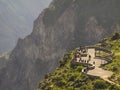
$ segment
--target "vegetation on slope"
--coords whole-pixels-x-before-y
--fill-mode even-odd
[[[110,79],[120,85],[120,33],[115,33],[112,37],[105,39],[104,40],[105,44],[106,42],[106,46],[104,47],[111,46],[109,48],[114,54],[113,58],[113,62],[109,64],[108,64],[102,68],[112,71],[114,73]]]
[[[81,71],[84,67],[85,66],[73,65],[72,62],[72,57],[74,56],[75,52],[76,51],[74,51],[70,52],[71,53],[65,55],[63,59],[60,61],[60,65],[58,69],[56,69],[54,73],[46,75],[44,80],[40,83],[38,89],[36,90],[120,90],[120,88],[118,86],[114,85],[112,85],[103,80],[98,77],[90,76],[87,75],[82,73]],[[114,60],[115,58],[114,62],[104,67],[106,69],[108,69],[114,71],[110,66],[110,65],[114,65],[114,64],[116,65],[117,61],[116,63],[116,58],[117,58],[115,54]],[[106,40],[108,44],[109,43],[112,44],[112,42],[116,42],[114,41],[113,41],[110,43],[110,41]],[[115,48],[116,49],[113,45],[112,48]],[[118,67],[120,66],[114,66],[114,67]]]

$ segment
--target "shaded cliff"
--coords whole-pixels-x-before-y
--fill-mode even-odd
[[[32,32],[33,26],[33,22],[38,16],[41,11],[48,6],[48,4],[53,0],[0,0],[0,55],[5,52],[12,50],[15,46],[19,37],[23,38]]]
[[[53,71],[58,65],[58,63],[60,59],[64,54],[66,52],[81,45],[85,45],[94,44],[100,41],[102,38],[107,36],[113,33],[113,32],[120,31],[120,11],[119,13],[120,5],[119,7],[120,1],[118,0],[87,0],[53,0],[53,1],[50,6],[41,13],[39,17],[35,20],[34,25],[33,32],[28,36],[24,39],[19,39],[17,45],[11,53],[8,64],[7,62],[7,67],[2,69],[0,72],[0,90],[35,90],[37,87],[39,83],[43,78],[45,74]]]

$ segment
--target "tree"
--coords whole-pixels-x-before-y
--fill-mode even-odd
[[[115,40],[120,39],[120,34],[119,33],[115,33],[111,39],[111,40]]]
[[[107,84],[105,81],[101,80],[96,80],[94,86],[96,89],[106,89],[108,85]]]

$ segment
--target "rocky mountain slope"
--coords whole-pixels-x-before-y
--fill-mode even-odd
[[[66,0],[53,0],[52,4],[41,13],[39,17],[35,20],[34,25],[33,31],[30,35],[23,39],[19,39],[17,45],[14,49],[10,55],[9,59],[10,59],[8,63],[7,62],[7,67],[2,69],[0,72],[0,90],[35,90],[37,87],[39,83],[43,78],[45,74],[53,71],[58,65],[58,63],[60,59],[64,54],[66,52],[81,45],[89,45],[94,44],[98,42],[104,37],[108,36],[114,32],[119,31],[120,31],[120,11],[119,13],[120,5],[119,7],[120,1],[118,0]]]
[[[1,54],[8,51],[13,49],[15,46],[19,37],[23,38],[27,35],[31,33],[33,28],[33,21],[37,18],[39,14],[44,8],[48,6],[48,4],[52,1],[50,0],[0,0],[0,54]]]
[[[63,59],[60,60],[59,67],[53,72],[45,75],[45,76],[44,80],[41,81],[39,85],[37,90],[120,90],[120,79],[119,81],[120,75],[120,64],[119,60],[120,56],[120,44],[120,33],[116,33],[112,35],[114,36],[108,37],[110,38],[105,38],[103,39],[101,44],[96,44],[97,48],[99,46],[102,48],[108,49],[112,51],[114,54],[112,58],[112,62],[105,64],[101,66],[100,67],[105,70],[102,71],[97,68],[97,61],[99,61],[100,60],[95,61],[95,68],[92,70],[93,69],[88,69],[88,72],[84,73],[82,71],[86,66],[85,64],[81,64],[77,62],[78,63],[73,63],[73,58],[76,54],[76,49],[71,51],[68,53],[64,55]],[[109,72],[109,75],[108,73],[109,79],[105,79],[107,76],[105,72],[103,72],[107,70],[108,70],[113,73],[111,77]],[[100,51],[99,55],[102,57],[104,57],[109,54],[104,52],[105,51]],[[90,71],[96,71],[96,75],[92,73],[92,75],[89,73]],[[101,77],[105,77],[104,78],[100,79]],[[90,48],[89,50],[88,48],[88,54],[89,52]],[[94,61],[95,60],[91,59],[92,60]],[[97,70],[97,71],[95,70],[96,68]],[[106,57],[109,58],[111,57]],[[101,64],[101,59],[100,62]],[[101,75],[100,77],[98,76]]]

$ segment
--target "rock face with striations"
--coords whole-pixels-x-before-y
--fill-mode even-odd
[[[53,71],[58,65],[58,63],[60,59],[64,54],[67,51],[77,47],[80,45],[87,45],[94,44],[98,42],[104,37],[105,37],[113,33],[113,32],[120,31],[120,14],[119,10],[120,8],[119,3],[120,5],[120,0],[53,0],[53,1],[50,6],[41,13],[39,17],[35,20],[34,25],[33,32],[28,36],[24,39],[19,39],[17,45],[11,53],[9,59],[10,59],[5,68],[1,69],[0,74],[0,90],[35,90],[37,87],[39,83],[44,77],[44,75],[48,73]]]

